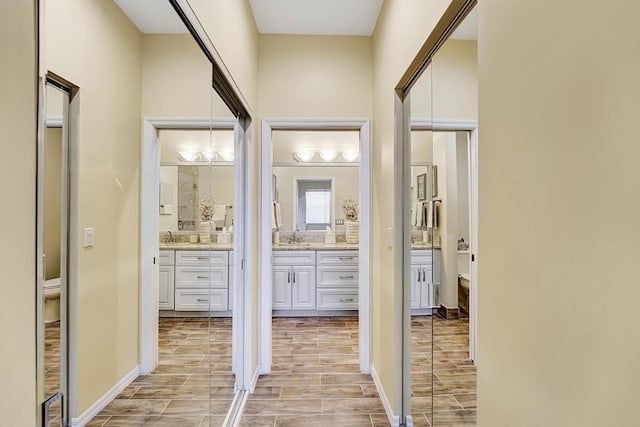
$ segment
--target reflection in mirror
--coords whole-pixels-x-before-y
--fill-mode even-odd
[[[65,184],[67,179],[66,163],[67,107],[69,100],[68,94],[47,83],[45,89],[46,109],[43,155],[40,160],[44,165],[44,184],[42,202],[42,221],[43,227],[42,240],[44,268],[44,280],[42,292],[42,315],[38,318],[43,320],[43,324],[38,326],[44,329],[44,342],[39,344],[43,351],[44,367],[44,380],[43,389],[39,398],[44,404],[43,411],[44,425],[59,425],[63,419],[62,401],[58,393],[64,393],[66,350],[64,344],[66,337],[66,317],[62,314],[66,306],[62,300],[66,294],[66,249],[67,245],[66,228],[66,201],[67,193]]]
[[[476,425],[476,370],[469,353],[469,291],[471,222],[470,131],[477,120],[476,48],[475,12],[473,11],[436,53],[431,62],[411,90],[411,172],[412,240],[411,261],[412,292],[411,355],[411,411],[414,421],[427,419],[430,425]],[[425,208],[421,204],[423,200],[427,201]]]

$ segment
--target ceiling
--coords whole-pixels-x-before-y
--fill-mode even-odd
[[[263,34],[333,35],[369,36],[373,34],[382,5],[385,0],[249,0],[259,32]],[[142,33],[188,33],[187,29],[178,17],[168,0],[113,0],[139,29]],[[466,40],[477,40],[477,6],[456,30],[451,38]]]
[[[292,34],[372,36],[384,0],[249,0],[259,32],[263,34]]]
[[[187,33],[187,30],[168,0],[113,0],[120,8],[138,28],[143,33]]]

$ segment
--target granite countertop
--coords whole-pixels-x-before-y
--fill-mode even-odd
[[[358,244],[354,244],[342,242],[331,244],[327,244],[320,242],[306,242],[298,244],[290,244],[286,243],[274,244],[271,249],[275,251],[296,250],[358,250],[359,246]]]
[[[433,245],[432,243],[428,243],[416,242],[411,244],[411,248],[414,249],[440,249],[442,248],[438,245]]]
[[[233,250],[233,244],[223,244],[213,243],[209,244],[197,243],[180,242],[176,243],[163,243],[161,242],[159,246],[159,250],[205,250],[222,251],[226,251]]]

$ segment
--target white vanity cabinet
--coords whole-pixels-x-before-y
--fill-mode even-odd
[[[439,286],[440,280],[439,276],[440,266],[440,251],[431,249],[414,249],[411,253],[411,274],[412,282],[411,305],[411,309],[429,309],[436,308],[439,303]]]
[[[181,251],[176,251],[175,278],[175,311],[229,311],[229,251]]]
[[[272,310],[316,310],[316,269],[315,265],[316,259],[316,255],[315,251],[273,251],[272,284]]]
[[[318,251],[317,254],[316,284],[317,288],[317,310],[357,310],[359,307],[359,262],[358,251],[347,250],[349,251]]]
[[[163,250],[159,252],[159,272],[158,283],[159,287],[158,292],[158,310],[174,310],[174,275],[175,271],[174,262],[174,256],[175,252],[171,250]]]

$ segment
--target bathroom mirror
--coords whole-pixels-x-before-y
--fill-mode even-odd
[[[343,228],[345,215],[341,206],[346,199],[358,199],[359,191],[359,132],[351,131],[282,131],[273,131],[273,193],[280,212],[276,219],[276,224],[279,231],[323,231],[329,226],[332,230],[340,232]]]

